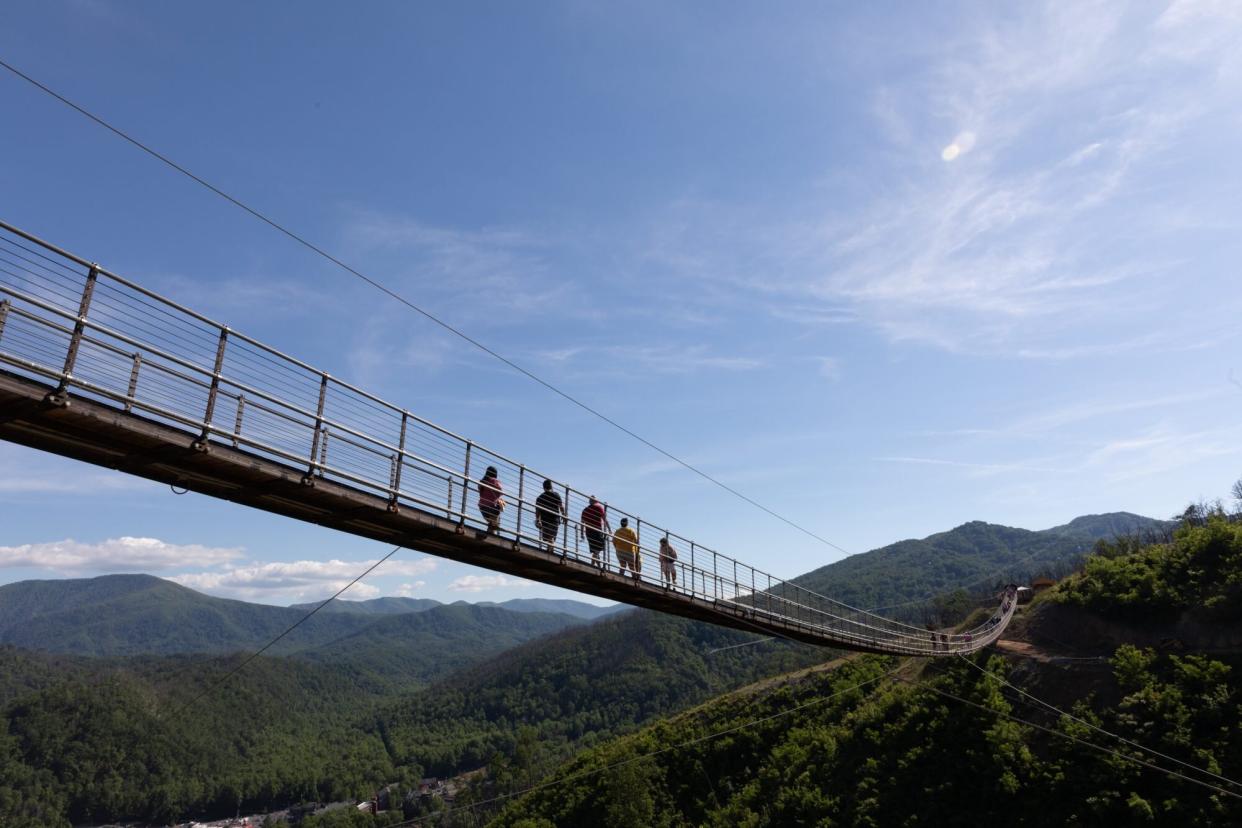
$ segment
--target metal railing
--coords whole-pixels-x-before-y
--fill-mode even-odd
[[[561,556],[615,571],[612,531],[605,531],[602,555],[594,557],[581,515],[589,496],[562,481],[552,483],[565,509],[554,537],[544,540],[534,503],[547,476],[386,401],[6,223],[0,222],[0,362],[9,372],[54,383],[49,403],[65,404],[73,393],[186,431],[196,448],[225,444],[301,469],[308,486],[324,478],[386,498],[391,509],[416,508],[482,532],[487,526],[478,508],[479,484],[486,467],[496,467],[506,506],[499,516],[498,533],[536,553]],[[666,590],[669,595],[708,602],[722,614],[821,635],[825,643],[906,654],[935,655],[976,650],[998,637],[1017,602],[1007,598],[991,622],[969,632],[943,636],[844,604],[751,566],[613,505],[606,504],[611,530],[624,516],[636,533],[638,552],[626,575],[641,584]],[[667,539],[677,559],[661,554],[660,539]]]

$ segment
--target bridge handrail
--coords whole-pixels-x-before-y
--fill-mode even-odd
[[[396,508],[402,501],[440,512],[464,526],[481,527],[484,523],[471,509],[484,465],[497,465],[507,472],[506,501],[517,507],[502,514],[502,531],[516,542],[543,549],[535,522],[538,482],[554,479],[432,422],[1,220],[1,229],[87,271],[84,275],[62,262],[1,235],[0,241],[62,268],[57,271],[1,246],[0,263],[1,272],[21,284],[0,280],[0,327],[0,361],[58,382],[58,393],[74,388],[199,431],[199,445],[220,441],[241,445],[303,467],[306,479],[332,477],[380,493]],[[659,564],[659,550],[642,539],[661,536],[679,541],[681,583],[665,583],[666,588],[746,612],[771,615],[789,623],[832,631],[835,635],[927,650],[927,631],[824,596],[672,532],[604,501],[613,520],[622,515],[635,521],[638,562]],[[566,519],[548,551],[585,561],[579,541],[585,528],[575,514],[588,495],[564,483],[555,482],[554,490],[562,493]],[[10,352],[4,341],[5,317],[30,323],[28,329],[11,320],[9,339],[19,350]],[[636,576],[650,585],[665,580],[650,568]],[[606,568],[613,534],[608,531],[603,556]],[[57,355],[63,346],[63,363],[55,365],[47,354]],[[78,308],[59,307],[55,300],[78,303]],[[152,318],[152,309],[167,318]],[[232,413],[233,428],[224,423]]]

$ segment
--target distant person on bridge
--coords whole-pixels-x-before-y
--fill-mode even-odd
[[[606,533],[611,533],[611,527],[607,519],[605,506],[592,495],[589,499],[589,503],[583,510],[580,517],[580,530],[586,539],[591,552],[593,563],[597,566],[606,566],[606,562],[602,562],[606,541]]]
[[[535,518],[542,541],[546,546],[549,552],[554,551],[556,538],[561,522],[567,519],[563,502],[559,494],[553,491],[553,482],[546,478],[543,482],[543,491],[535,501],[536,513]]]
[[[628,524],[628,518],[622,518],[619,527],[614,534],[613,541],[621,574],[625,574],[627,567],[631,572],[634,578],[639,578],[641,564],[639,559],[640,553],[637,534]]]
[[[497,469],[493,466],[488,466],[483,478],[478,485],[478,507],[487,524],[487,529],[485,533],[480,533],[479,538],[495,533],[499,528],[500,517],[505,505],[503,497],[503,487],[498,478]]]
[[[660,540],[659,557],[662,578],[665,586],[676,585],[676,572],[675,563],[678,556],[676,551],[672,546],[667,535]]]

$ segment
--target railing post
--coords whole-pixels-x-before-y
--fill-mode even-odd
[[[717,573],[718,553],[713,550],[713,596],[714,600],[719,600],[720,596],[720,588],[719,577]]]
[[[7,318],[11,304],[10,300],[7,299],[0,303],[0,338],[2,338]]]
[[[452,513],[452,507],[453,487],[451,475],[445,474],[447,491],[446,504],[446,519],[451,519]]]
[[[328,428],[324,426],[320,448],[318,476],[322,478],[326,467],[327,459],[328,445],[330,433]]]
[[[563,528],[562,561],[568,553],[569,510],[569,501],[570,491],[569,486],[565,483],[564,488],[563,512],[562,516]],[[575,542],[575,557],[577,553]],[[577,540],[577,533],[575,533],[575,540]]]
[[[633,562],[637,569],[636,573],[632,573],[634,576],[636,584],[642,580],[642,564],[643,550],[641,538],[641,529],[642,523],[641,518],[636,518],[636,539],[637,549],[635,553]]]
[[[472,445],[472,441],[467,441],[465,455],[460,514],[459,527],[463,527],[466,520],[467,510],[467,502],[471,467]]]
[[[302,480],[303,484],[310,486],[314,486],[314,477],[317,456],[319,455],[323,426],[322,422],[324,413],[329,375],[324,371],[321,376],[315,419],[314,433],[309,458],[308,469]]]
[[[234,448],[238,448],[243,419],[245,404],[246,400],[243,394],[239,394],[237,402],[237,407],[232,438],[232,444]]]
[[[124,409],[127,413],[132,411],[137,389],[137,386],[142,359],[141,352],[134,352],[133,357],[133,364],[129,379]]]
[[[519,481],[517,510],[515,547],[521,543],[523,509],[524,487],[525,467],[523,465],[519,467]]]
[[[692,597],[695,594],[694,575],[696,571],[695,564],[695,542],[690,540],[690,560],[691,576],[690,589]]]
[[[390,497],[388,512],[397,512],[402,473],[404,462],[408,420],[408,412],[403,410],[400,429],[398,451],[394,459],[394,468],[391,476]]]
[[[45,402],[58,406],[65,406],[69,404],[67,389],[72,376],[85,327],[86,320],[99,272],[98,265],[92,264],[89,269],[80,302],[78,314],[74,326],[61,375],[57,388],[46,397]]]
[[[209,450],[209,439],[218,393],[220,379],[226,350],[227,340],[229,330],[227,326],[221,328],[216,353],[203,421],[203,429],[198,439],[192,444],[194,449],[205,452]]]

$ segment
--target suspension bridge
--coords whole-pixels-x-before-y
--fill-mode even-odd
[[[981,649],[999,638],[1014,613],[1016,595],[1002,594],[991,617],[976,629],[941,635],[842,603],[758,569],[608,503],[610,521],[627,517],[637,536],[637,568],[625,574],[610,565],[608,548],[600,560],[590,554],[579,516],[589,497],[565,482],[553,483],[566,512],[554,537],[543,537],[534,506],[546,475],[410,412],[5,222],[0,222],[0,437],[13,442],[282,515],[527,579],[706,622],[845,650],[921,656],[953,656]],[[493,533],[475,508],[483,469],[496,467],[508,502]],[[662,559],[658,541],[668,538],[678,559]]]

